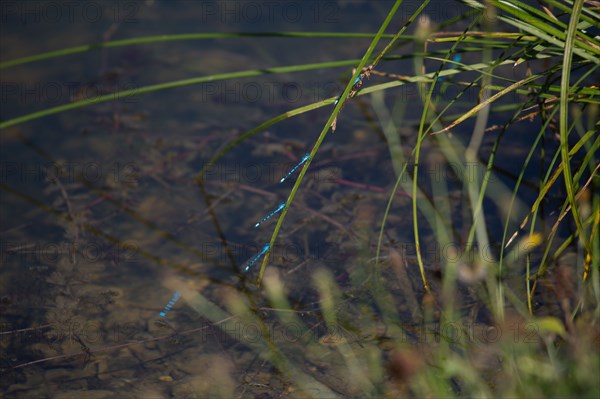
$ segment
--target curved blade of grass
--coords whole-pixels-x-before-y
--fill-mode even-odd
[[[372,38],[376,34],[366,33],[349,33],[327,32],[257,32],[253,33],[237,32],[229,33],[195,33],[164,35],[143,37],[117,40],[71,47],[6,61],[0,63],[0,69],[3,69],[15,66],[48,59],[100,49],[125,46],[175,41],[194,40],[219,39],[247,37],[284,37],[307,38]],[[388,34],[381,36],[390,38],[394,35]],[[412,36],[405,36],[404,39],[411,40]]]
[[[361,60],[358,65],[356,71],[349,81],[336,106],[322,130],[310,153],[310,158],[305,162],[295,183],[286,201],[286,205],[280,215],[270,241],[270,247],[273,248],[277,236],[282,225],[288,210],[303,179],[316,153],[335,119],[339,113],[354,85],[354,81],[362,72],[363,67],[365,66],[375,47],[381,38],[385,30],[402,2],[402,0],[397,0],[388,14]],[[264,256],[258,278],[257,284],[259,286],[270,256],[271,251],[268,251]],[[399,33],[395,35],[393,41],[398,37],[404,28]],[[386,48],[390,48],[391,42]],[[423,6],[429,2],[425,1]]]
[[[574,219],[579,236],[588,254],[592,254],[591,246],[585,235],[585,234],[578,210],[578,206],[575,200],[575,186],[578,182],[572,180],[572,175],[570,163],[568,137],[568,122],[570,82],[570,77],[575,38],[576,38],[578,20],[583,6],[584,0],[577,0],[575,3],[567,32],[567,37],[565,43],[561,83],[560,111],[559,116],[560,142],[561,154],[562,162],[564,166],[563,173],[569,201],[572,208],[572,215]]]
[[[378,238],[375,260],[375,275],[378,280],[380,276],[380,270],[379,261],[383,235],[389,211],[398,188],[401,185],[406,192],[410,192],[413,198],[419,198],[418,204],[421,212],[431,226],[436,226],[438,221],[442,217],[439,212],[426,196],[419,188],[414,193],[413,179],[409,176],[405,175],[407,167],[410,163],[406,161],[401,149],[400,142],[397,136],[397,129],[383,101],[383,96],[377,96],[373,95],[372,99],[374,111],[378,118],[387,141],[394,171],[397,177],[396,182],[392,190],[384,213]],[[437,234],[448,239],[449,235],[444,226],[438,226],[442,231]],[[424,269],[422,269],[422,276],[424,279]]]
[[[392,305],[394,301],[386,290],[381,289],[381,277],[380,256],[384,230],[391,206],[398,188],[401,184],[404,191],[419,199],[419,207],[428,224],[442,230],[436,234],[448,238],[445,225],[438,223],[443,218],[439,211],[422,190],[412,193],[412,177],[405,175],[408,165],[412,164],[405,160],[398,134],[398,130],[390,112],[385,104],[383,92],[379,91],[372,94],[372,107],[376,115],[388,145],[394,171],[397,178],[388,200],[381,224],[375,256],[375,265],[373,269],[374,284],[377,289],[372,294],[381,312],[383,318],[391,323],[398,318],[398,315],[392,316],[398,310]],[[419,306],[409,308],[416,313]]]
[[[221,80],[242,78],[270,74],[300,72],[323,68],[355,65],[358,60],[353,58],[352,60],[318,63],[278,67],[249,70],[220,74],[192,78],[162,83],[108,94],[46,109],[19,117],[8,120],[0,123],[0,130],[46,116],[112,100],[118,100],[140,94],[148,93],[163,90]]]
[[[433,89],[435,86],[435,81],[429,89],[421,116],[417,138],[414,151],[414,166],[412,186],[412,206],[413,230],[415,246],[415,250],[423,284],[425,290],[429,293],[430,287],[425,274],[424,264],[421,251],[420,242],[418,215],[418,203],[416,194],[418,187],[419,164],[421,145],[426,136],[425,131],[426,120],[430,109],[431,98],[433,94]]]
[[[412,186],[412,204],[413,230],[415,246],[415,250],[424,288],[429,293],[430,287],[425,275],[425,269],[420,244],[419,224],[417,211],[419,207],[416,194],[418,188],[419,162],[421,149],[421,145],[427,135],[426,122],[430,121],[429,112],[435,112],[435,107],[432,101],[433,93],[437,82],[439,82],[439,77],[445,62],[444,60],[435,73],[435,78],[426,93],[425,90],[425,83],[417,84],[417,88],[423,105],[423,111],[419,123],[419,130],[417,136],[417,140],[413,151],[414,155],[414,166]],[[443,228],[434,228],[443,225],[431,223],[438,240],[445,244],[450,240],[446,233],[442,236]],[[424,63],[424,58],[416,56],[414,62],[414,68],[416,73],[425,72]],[[461,37],[451,48],[446,56],[448,60],[454,52],[464,35],[461,35]],[[422,40],[417,44],[425,49],[426,41]],[[430,123],[431,127],[437,121],[437,117]],[[464,30],[468,31],[470,27]]]

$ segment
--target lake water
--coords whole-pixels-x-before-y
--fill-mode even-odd
[[[278,181],[311,150],[333,108],[330,104],[281,121],[239,143],[211,168],[200,185],[195,178],[212,157],[244,133],[285,112],[339,95],[372,39],[356,37],[275,37],[266,35],[179,40],[100,48],[2,68],[1,122],[82,100],[133,90],[134,95],[44,116],[0,130],[1,188],[0,348],[3,392],[10,397],[28,398],[113,397],[168,398],[238,397],[361,397],[371,384],[355,376],[374,372],[384,336],[378,318],[386,313],[367,290],[381,222],[396,177],[386,137],[368,94],[348,101],[338,118],[336,133],[329,133],[311,164],[270,253],[265,284],[256,288],[260,260],[245,273],[241,269],[269,243],[278,214],[258,227],[253,226],[286,199],[301,168],[282,184]],[[41,2],[4,1],[1,7],[1,62],[61,49],[139,37],[193,33],[322,32],[375,33],[393,5],[391,1],[213,2],[197,1]],[[399,193],[391,208],[382,245],[385,266],[397,255],[406,264],[402,282],[388,265],[383,270],[399,323],[406,328],[406,343],[418,337],[414,305],[421,303],[424,293],[416,260],[410,195]],[[449,165],[440,158],[439,142],[432,140],[423,145],[422,198],[446,198],[454,234],[466,238],[469,209],[465,207],[457,174],[480,174],[480,164]],[[386,91],[384,100],[409,163],[423,106],[414,84]],[[354,59],[346,65],[211,81],[147,93],[134,93],[149,85],[220,74]],[[496,180],[511,187],[518,175],[531,138],[518,135],[516,126],[497,162]],[[439,248],[431,228],[422,227],[428,278],[439,288],[439,273],[447,248]],[[414,43],[403,40],[390,54],[404,58],[381,62],[381,71],[412,76]],[[332,326],[320,305],[319,270],[327,270],[335,287],[337,321]],[[491,241],[500,243],[504,220],[496,202],[485,199]],[[432,2],[425,11],[437,23],[464,12],[455,2]],[[403,5],[387,33],[395,33],[419,5],[414,1]],[[465,297],[461,307],[477,323],[483,323],[487,314]],[[455,112],[465,111],[476,103],[479,90],[469,90]],[[473,123],[469,122],[453,131],[454,139],[466,145]],[[479,156],[486,163],[496,135],[485,136]],[[533,184],[521,194],[524,202],[535,198],[538,188]],[[361,362],[347,372],[348,356],[348,347]],[[374,75],[363,82],[363,88],[389,81]],[[527,173],[531,177],[540,176],[540,157]],[[494,113],[489,124],[502,123],[508,114]],[[513,224],[520,222],[527,209],[519,208]],[[447,183],[447,192],[437,192],[430,187]],[[524,73],[519,68],[504,71],[508,77]],[[434,72],[438,64],[432,60],[427,69]],[[457,93],[439,94],[448,101]]]

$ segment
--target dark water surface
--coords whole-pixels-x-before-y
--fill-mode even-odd
[[[377,235],[395,175],[387,142],[366,95],[349,102],[338,119],[337,131],[326,138],[290,209],[267,267],[280,273],[269,281],[284,284],[288,303],[277,302],[270,292],[255,287],[260,261],[244,274],[240,270],[270,239],[277,217],[256,229],[252,226],[286,199],[295,179],[277,183],[312,147],[331,111],[330,105],[280,122],[240,143],[209,171],[201,188],[194,179],[216,152],[245,132],[282,113],[340,94],[351,75],[351,66],[217,81],[136,95],[50,115],[1,130],[0,317],[1,393],[16,398],[362,397],[370,383],[347,377],[363,374],[380,354],[358,342],[378,336],[380,327],[358,303],[370,308],[374,300],[362,291],[375,252]],[[393,1],[206,2],[202,1],[8,2],[2,2],[0,57],[2,62],[63,48],[138,37],[199,32],[284,32],[291,31],[376,33]],[[186,40],[97,49],[1,69],[1,121],[80,100],[165,82],[230,72],[360,58],[371,41],[367,38],[240,37],[198,40]],[[423,295],[414,249],[410,198],[399,195],[392,207],[384,240],[384,258],[393,247],[407,259],[407,286],[394,283],[391,287],[402,322],[413,324],[414,305]],[[386,93],[386,103],[396,122],[405,155],[411,154],[422,109],[415,86]],[[445,164],[436,163],[437,143],[424,144],[424,157],[433,168],[422,176],[425,193],[432,197],[431,184],[447,181],[452,211],[446,215],[458,232],[466,230],[459,181]],[[343,293],[337,308],[339,329],[326,328],[314,277],[318,269],[327,269]],[[512,132],[512,143],[499,156],[498,182],[513,185],[526,154],[520,149],[528,139]],[[435,280],[441,262],[432,231],[422,231],[429,276]],[[428,13],[434,21],[445,21],[461,12],[456,2],[432,2]],[[496,203],[486,200],[492,242],[500,242],[504,220]],[[400,74],[413,74],[411,59],[382,63],[382,70]],[[404,5],[388,32],[394,34],[418,5],[414,2]],[[347,374],[348,354],[335,346],[352,347],[354,357],[365,360]],[[486,162],[495,136],[485,137],[480,156]],[[454,135],[466,145],[472,121]],[[415,49],[410,42],[395,49],[394,55],[409,54]],[[282,356],[275,356],[263,337],[266,331]],[[522,194],[525,201],[536,197],[537,186]],[[365,86],[386,81],[375,76]],[[540,175],[538,159],[531,179]],[[503,120],[499,114],[492,115],[492,124]]]

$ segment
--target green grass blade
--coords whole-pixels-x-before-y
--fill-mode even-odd
[[[304,38],[372,38],[376,34],[362,33],[313,32],[257,32],[253,33],[235,32],[230,33],[193,33],[152,36],[109,41],[66,48],[11,60],[0,63],[0,69],[4,69],[33,62],[44,60],[105,48],[109,48],[136,45],[151,44],[165,42],[191,40],[221,39],[247,37],[251,38],[260,37],[281,37]],[[411,40],[412,36],[404,36],[402,39]],[[392,35],[383,35],[383,37],[392,37]]]
[[[561,82],[560,113],[559,112],[561,157],[563,165],[563,173],[567,191],[567,195],[572,209],[572,213],[579,235],[588,254],[592,254],[591,246],[585,235],[585,231],[582,224],[578,210],[578,205],[575,200],[576,183],[572,179],[572,175],[570,163],[568,137],[568,119],[569,105],[570,79],[572,60],[574,49],[573,45],[576,37],[578,20],[583,6],[584,0],[577,0],[572,12],[565,44]]]
[[[401,3],[403,0],[397,0],[388,14],[357,67],[357,69],[348,83],[336,106],[322,130],[310,153],[310,158],[305,162],[295,183],[287,199],[285,207],[279,217],[270,241],[270,247],[273,248],[277,236],[282,225],[288,210],[303,179],[322,142],[345,102],[353,86],[354,80],[360,75],[363,68],[366,64],[371,55]],[[264,256],[257,282],[259,286],[270,256],[270,250]],[[399,37],[400,32],[393,37]],[[428,4],[427,0],[424,4]]]
[[[278,67],[240,71],[192,78],[168,82],[117,92],[83,100],[46,109],[19,117],[8,120],[0,123],[0,130],[3,129],[50,115],[112,100],[114,101],[138,95],[152,92],[222,80],[243,78],[268,74],[287,73],[299,72],[331,67],[354,65],[358,60],[347,60],[340,61]]]

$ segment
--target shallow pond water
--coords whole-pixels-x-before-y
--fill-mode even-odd
[[[399,344],[425,348],[445,334],[436,315],[442,289],[441,266],[449,248],[439,248],[432,228],[421,230],[427,274],[435,299],[424,292],[416,256],[410,195],[400,189],[389,211],[380,262],[375,260],[379,229],[396,176],[388,142],[368,95],[349,100],[338,118],[336,133],[329,134],[312,163],[279,234],[261,286],[256,287],[260,260],[243,273],[243,268],[269,242],[278,214],[253,227],[287,198],[298,174],[278,183],[312,147],[332,109],[327,106],[284,120],[239,143],[211,168],[199,184],[197,176],[215,154],[249,130],[284,112],[338,95],[350,77],[351,66],[210,81],[128,97],[50,115],[0,130],[2,168],[0,304],[1,391],[11,398],[47,398],[362,397],[368,392],[396,392],[382,365],[389,360],[407,365],[392,350]],[[370,38],[255,37],[186,40],[98,49],[2,69],[2,121],[60,105],[156,84],[201,76],[319,62],[359,59],[370,43]],[[143,2],[73,4],[14,2],[4,6],[0,58],[4,61],[72,46],[162,34],[295,31],[375,33],[393,3],[385,1],[317,2]],[[457,173],[481,173],[480,164],[453,168],[443,159],[440,142],[432,140],[423,145],[422,198],[436,200],[455,236],[467,236],[469,212]],[[478,346],[480,367],[494,381],[495,357],[483,352],[490,314],[471,285],[460,286],[456,301],[461,325],[469,321],[472,334],[458,346]],[[421,112],[418,92],[408,88],[385,95],[401,143],[398,149],[410,160]],[[528,138],[513,132],[496,163],[497,186],[514,184]],[[504,218],[498,202],[485,198],[491,241],[501,243]],[[528,203],[535,199],[541,160],[525,176],[532,187],[519,198]],[[396,73],[411,74],[412,60],[392,60],[385,66]],[[452,146],[467,143],[470,123],[454,132]],[[490,135],[483,140],[479,159],[486,163],[496,136]],[[436,20],[450,19],[452,12],[435,3],[429,13]],[[386,290],[374,289],[372,270],[379,266]],[[413,46],[404,43],[394,54],[409,55]],[[513,226],[522,220],[526,208],[516,208]],[[401,24],[415,7],[414,3],[402,12]],[[443,181],[445,192],[430,188]],[[492,123],[500,123],[503,115],[495,113]],[[385,81],[372,77],[364,86]],[[414,367],[423,367],[415,354]]]

